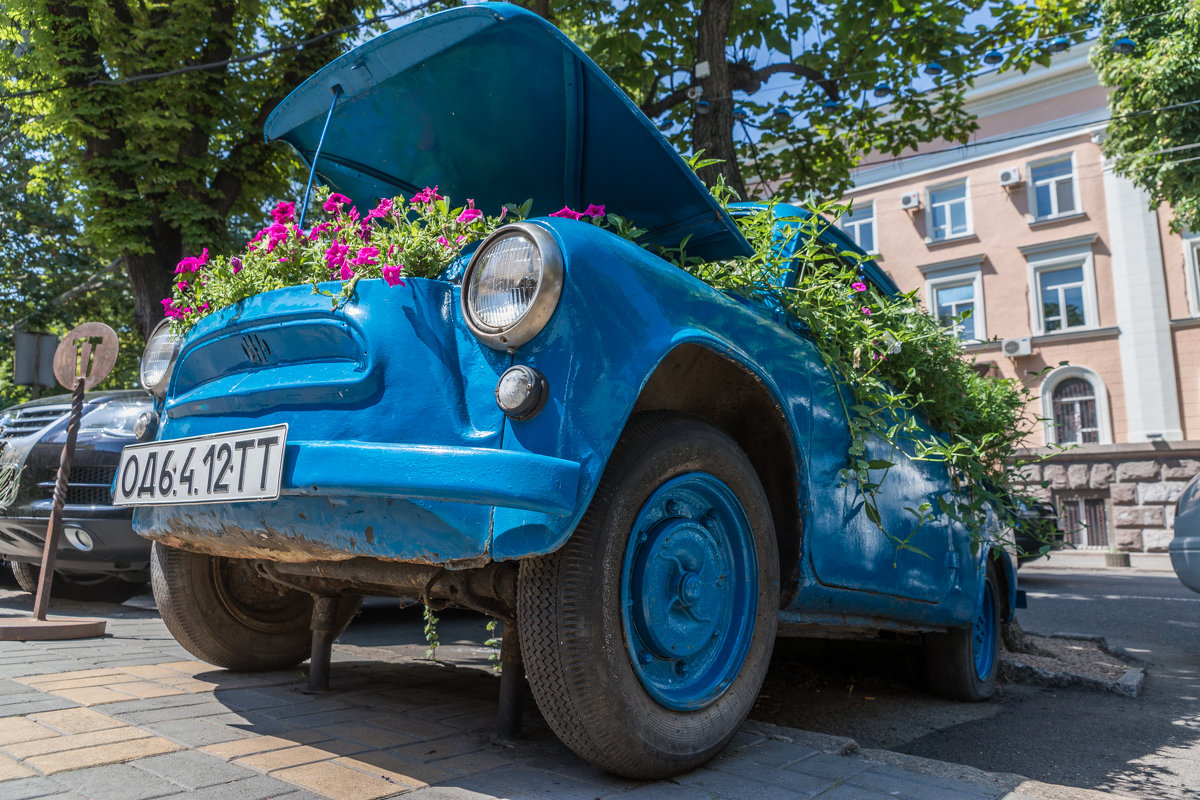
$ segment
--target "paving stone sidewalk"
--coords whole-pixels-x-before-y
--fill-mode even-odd
[[[160,798],[251,800],[262,798],[358,800],[404,796],[406,800],[470,800],[548,798],[571,800],[672,800],[820,798],[824,800],[992,800],[1101,800],[1115,795],[1055,786],[886,752],[861,750],[850,740],[748,722],[725,751],[705,767],[670,781],[643,782],[617,778],[582,762],[556,741],[530,703],[526,706],[524,737],[513,747],[492,743],[499,681],[487,671],[404,658],[364,661],[358,648],[336,648],[331,694],[305,695],[302,669],[249,675],[229,673],[196,661],[176,644],[154,612],[111,606],[106,638],[63,642],[0,642],[0,800],[34,798],[138,800]],[[8,602],[0,615],[19,615]]]

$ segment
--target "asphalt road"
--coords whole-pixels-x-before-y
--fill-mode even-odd
[[[1141,798],[1200,798],[1200,594],[1191,593],[1169,573],[1022,570],[1021,579],[1030,607],[1017,613],[1024,630],[1045,634],[1064,633],[1098,634],[1140,660],[1147,673],[1142,696],[1135,698],[1084,690],[1005,685],[991,702],[976,704],[949,703],[923,692],[916,651],[907,647],[781,642],[755,716],[770,722],[854,737],[863,747],[878,747],[997,772],[1013,772],[1050,783],[1121,792]]]

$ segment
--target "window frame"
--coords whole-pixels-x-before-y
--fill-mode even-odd
[[[932,185],[926,187],[924,192],[925,208],[926,233],[925,240],[926,244],[939,244],[970,237],[975,235],[974,229],[969,177],[964,177]],[[949,226],[950,215],[947,213],[947,236],[937,239],[933,234],[933,203],[932,198],[934,193],[959,186],[963,186],[963,196],[962,201],[964,208],[966,231],[959,233],[949,233]]]
[[[964,338],[952,327],[948,328],[963,345],[988,341],[983,290],[982,271],[979,266],[938,272],[927,276],[925,284],[925,294],[927,307],[934,318],[938,319],[937,291],[971,284],[973,293],[973,307],[971,316],[975,335],[970,338]]]
[[[1184,252],[1184,258],[1189,309],[1192,317],[1200,317],[1200,233],[1192,232],[1186,232],[1182,240]]]
[[[1036,256],[1027,255],[1029,275],[1029,292],[1032,326],[1035,336],[1050,336],[1100,328],[1097,298],[1093,254],[1089,245],[1086,250],[1078,250],[1041,253]],[[1082,289],[1085,321],[1083,325],[1059,328],[1053,331],[1047,331],[1042,303],[1040,277],[1042,273],[1073,267],[1081,267],[1083,276]]]
[[[1085,367],[1073,365],[1067,365],[1052,370],[1043,380],[1039,389],[1042,408],[1044,442],[1048,446],[1062,444],[1058,440],[1057,433],[1058,429],[1054,415],[1054,407],[1053,394],[1060,383],[1071,378],[1081,378],[1092,386],[1097,422],[1098,445],[1113,444],[1112,422],[1107,388],[1102,378],[1095,372]]]
[[[1026,164],[1027,185],[1027,204],[1029,209],[1028,220],[1032,224],[1077,216],[1083,213],[1079,191],[1079,181],[1074,151],[1064,154],[1059,154],[1031,161]],[[1050,214],[1040,215],[1037,203],[1035,182],[1033,176],[1034,169],[1066,161],[1070,163],[1070,177],[1074,209],[1068,212],[1057,211]],[[1053,205],[1057,206],[1057,191],[1051,193]]]
[[[878,247],[878,227],[876,223],[875,204],[873,200],[864,200],[861,207],[853,199],[850,206],[852,214],[865,213],[869,211],[870,217],[859,220],[850,221],[848,215],[844,215],[839,222],[842,230],[856,245],[869,255],[878,255],[880,251]],[[865,225],[871,225],[872,247],[868,248],[863,246],[860,240],[858,229]]]

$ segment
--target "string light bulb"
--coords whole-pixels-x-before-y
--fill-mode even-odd
[[[881,81],[874,86],[873,95],[878,98],[887,97],[893,93],[892,87],[886,81]]]
[[[777,121],[782,122],[791,122],[792,119],[791,114],[785,106],[779,105],[772,112]]]
[[[926,75],[937,77],[943,74],[945,70],[938,62],[929,62],[925,67],[924,71]]]
[[[1004,59],[1003,54],[997,50],[989,50],[983,57],[984,63],[990,66],[994,66],[1000,64]]]
[[[696,103],[696,111],[698,114],[705,115],[711,112],[711,103],[706,100],[701,100]]]
[[[734,108],[733,113],[734,119],[741,122],[746,122],[749,118],[749,112],[743,107],[739,106]]]
[[[1122,55],[1130,55],[1135,51],[1136,45],[1133,39],[1128,37],[1121,37],[1114,41],[1111,47],[1111,51],[1115,54]]]
[[[1060,53],[1069,49],[1070,41],[1068,37],[1064,36],[1057,36],[1050,40],[1046,48],[1052,53]]]

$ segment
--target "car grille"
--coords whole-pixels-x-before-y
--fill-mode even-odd
[[[82,505],[105,506],[112,504],[111,485],[116,473],[116,467],[106,467],[87,466],[72,469],[65,499],[67,505]],[[38,485],[45,499],[52,499],[57,473],[57,469],[45,469],[40,471]]]
[[[0,429],[0,437],[24,436],[39,431],[59,419],[70,411],[70,404],[37,406],[19,410],[12,419]]]

